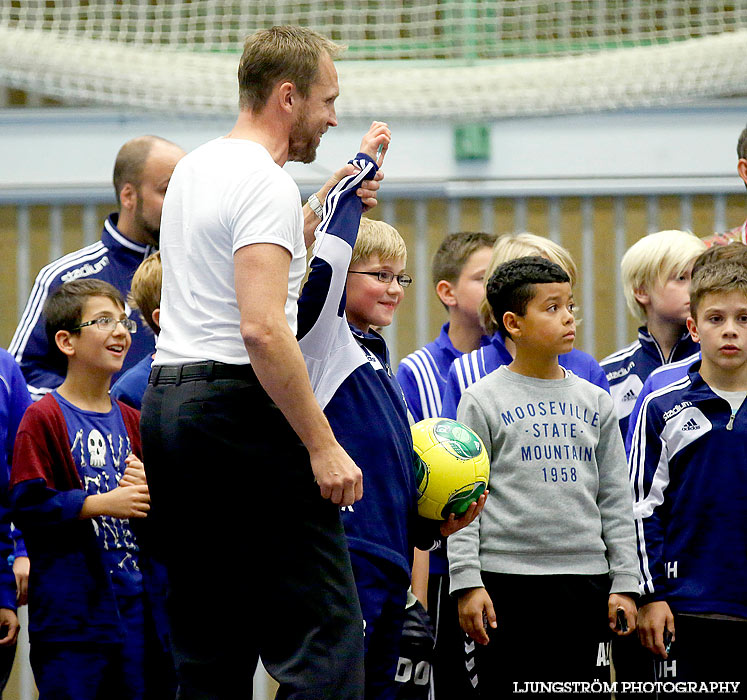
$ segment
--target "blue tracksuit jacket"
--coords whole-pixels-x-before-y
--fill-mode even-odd
[[[49,295],[65,282],[90,277],[103,280],[112,284],[127,299],[133,274],[143,259],[153,252],[153,248],[132,242],[117,230],[118,214],[113,213],[105,221],[100,241],[64,256],[44,267],[38,274],[20,321],[8,350],[20,365],[27,382],[32,399],[37,400],[46,393],[60,385],[64,378],[65,368],[56,366],[50,358],[42,307]],[[126,312],[138,323],[138,330],[132,337],[132,344],[120,372],[114,376],[114,380],[132,366],[145,355],[154,353],[155,341],[152,331],[142,320],[139,313],[131,313],[127,305]]]
[[[635,431],[630,458],[630,477],[633,494],[643,603],[665,599],[675,613],[715,613],[747,618],[747,441],[747,401],[732,415],[729,403],[715,394],[700,376],[698,362],[683,379],[648,395]]]
[[[684,333],[672,349],[668,357],[665,357],[658,343],[648,331],[645,325],[638,328],[638,337],[636,341],[603,359],[600,364],[605,373],[610,386],[610,390],[623,438],[627,434],[629,418],[646,379],[657,368],[680,360],[698,351],[699,345],[692,340],[688,332]]]
[[[16,586],[12,566],[14,556],[27,556],[24,542],[20,537],[20,532],[16,531],[18,538],[15,544],[11,535],[11,515],[9,501],[9,480],[16,433],[25,411],[31,402],[22,373],[11,355],[0,348],[0,541],[0,607],[16,610]]]
[[[140,361],[119,377],[119,379],[113,384],[110,392],[112,397],[124,402],[139,411],[141,410],[142,399],[147,388],[153,360],[152,355],[146,355]]]
[[[433,341],[402,359],[397,370],[397,378],[403,390],[408,407],[415,422],[428,418],[436,418],[441,416],[443,395],[446,387],[448,372],[455,359],[461,357],[463,353],[456,349],[449,338],[449,323],[444,324],[438,337]],[[489,344],[491,339],[484,335],[481,339],[481,346]]]
[[[309,276],[299,300],[297,337],[306,361],[314,392],[328,419],[338,441],[363,472],[364,495],[362,500],[342,510],[343,522],[350,549],[387,561],[400,568],[409,581],[414,544],[428,550],[438,530],[434,524],[417,517],[417,493],[413,463],[413,449],[406,404],[400,387],[390,367],[388,352],[383,338],[375,332],[363,333],[349,326],[344,315],[347,272],[357,235],[362,205],[355,192],[361,180],[372,179],[376,171],[375,163],[362,153],[353,161],[362,171],[358,174],[344,179],[330,192],[325,201],[323,219],[316,232],[316,242]]]
[[[491,338],[489,344],[463,355],[455,360],[448,374],[441,415],[448,418],[456,419],[456,410],[463,391],[468,387],[500,366],[510,364],[513,360],[501,336],[497,331]],[[569,352],[558,357],[559,364],[578,376],[608,391],[609,385],[602,369],[592,356],[575,348]]]
[[[693,364],[701,359],[699,348],[695,353],[683,359],[655,369],[645,381],[633,408],[628,418],[627,430],[625,436],[625,445],[626,455],[629,456],[638,417],[646,397],[651,393],[685,377]]]

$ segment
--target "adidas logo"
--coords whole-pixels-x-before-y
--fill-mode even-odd
[[[682,426],[681,430],[686,431],[697,430],[701,427],[695,420],[694,418],[691,418],[686,424]]]
[[[634,389],[629,389],[622,397],[620,401],[625,402],[637,401],[638,395],[632,390]]]

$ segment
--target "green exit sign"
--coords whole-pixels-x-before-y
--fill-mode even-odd
[[[473,124],[473,125],[456,126],[454,132],[455,156],[457,161],[474,160],[490,160],[490,132],[488,127],[484,125]]]

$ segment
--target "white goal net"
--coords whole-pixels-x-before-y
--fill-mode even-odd
[[[313,28],[349,48],[338,66],[342,91],[337,110],[347,116],[409,117],[423,119],[477,120],[508,116],[561,113],[691,102],[700,99],[747,94],[747,2],[705,0],[338,0],[0,0],[0,85],[56,97],[67,103],[109,104],[123,107],[196,113],[224,113],[236,110],[236,68],[244,37],[256,29],[277,24],[297,24]]]

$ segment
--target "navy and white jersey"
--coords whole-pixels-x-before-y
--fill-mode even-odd
[[[140,411],[143,397],[147,387],[153,360],[152,355],[145,355],[140,361],[126,372],[122,374],[116,382],[112,385],[110,393],[112,397],[123,402],[139,411]]]
[[[9,480],[16,434],[25,411],[31,402],[22,373],[10,354],[0,348],[0,607],[12,609],[16,609],[16,585],[12,567],[14,557],[27,556],[25,546],[19,530],[11,530],[11,515],[8,500]]]
[[[643,602],[665,600],[674,612],[725,615],[747,618],[747,449],[747,401],[734,414],[728,401],[716,395],[700,376],[698,362],[683,379],[653,393],[646,398],[635,432],[629,460]]]
[[[441,417],[442,399],[449,370],[454,360],[464,354],[454,347],[449,337],[449,323],[444,324],[438,337],[433,341],[402,359],[397,370],[397,378],[404,392],[408,407],[415,422],[428,418]],[[488,345],[490,340],[487,336],[482,336],[480,346]]]
[[[37,400],[46,393],[60,385],[66,372],[50,360],[50,350],[46,336],[43,307],[47,297],[65,282],[91,277],[111,283],[127,299],[133,275],[142,260],[153,252],[153,248],[133,242],[117,230],[118,214],[112,213],[105,221],[100,241],[68,254],[44,267],[38,274],[10,346],[9,351],[20,365],[33,400]],[[153,353],[155,346],[154,335],[138,313],[132,313],[126,304],[127,315],[136,320],[139,329],[132,336],[132,343],[120,373],[114,375],[115,379],[147,354]]]
[[[506,347],[499,331],[490,338],[490,343],[456,359],[449,370],[444,394],[441,416],[455,419],[460,398],[465,389],[500,366],[510,364],[513,359]],[[601,367],[591,355],[575,348],[569,352],[558,356],[559,364],[577,376],[587,380],[609,392],[609,385]]]
[[[627,434],[629,418],[646,379],[656,368],[690,356],[699,349],[698,343],[693,342],[688,332],[685,332],[671,350],[668,357],[664,356],[661,347],[645,326],[640,326],[637,340],[603,359],[600,364],[605,373],[610,386],[610,390],[623,437]]]
[[[626,455],[630,455],[630,449],[638,418],[644,401],[649,394],[685,377],[693,364],[701,359],[700,349],[695,353],[683,359],[660,367],[654,370],[646,379],[628,419],[625,437],[625,445]]]
[[[413,462],[413,449],[407,409],[402,391],[390,367],[386,344],[378,332],[363,333],[349,326],[344,313],[347,273],[363,207],[355,192],[361,180],[373,178],[377,168],[369,157],[359,153],[353,164],[362,169],[357,175],[345,178],[332,189],[325,201],[323,218],[316,232],[316,241],[309,277],[301,293],[298,310],[298,341],[305,359],[314,392],[328,419],[337,440],[363,472],[364,495],[362,500],[341,510],[349,548],[389,561],[403,570],[403,582],[409,581],[413,548],[417,538],[417,492]]]

